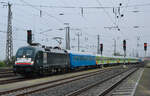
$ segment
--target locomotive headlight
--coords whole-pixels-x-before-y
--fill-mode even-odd
[[[34,63],[34,61],[31,61],[31,65],[35,64]]]
[[[17,62],[15,60],[15,66]]]

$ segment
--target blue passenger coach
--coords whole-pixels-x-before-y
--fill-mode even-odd
[[[92,66],[96,66],[96,59],[94,55],[90,54],[74,53],[70,52],[72,53],[69,53],[70,61],[70,65],[71,69],[73,69],[79,67],[83,67]]]

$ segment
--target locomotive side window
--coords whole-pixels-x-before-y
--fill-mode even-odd
[[[43,63],[47,63],[47,53],[43,53]]]
[[[37,52],[36,57],[36,63],[38,64],[42,64],[43,62],[43,55],[42,51],[38,51],[40,52]]]

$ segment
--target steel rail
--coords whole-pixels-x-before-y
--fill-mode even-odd
[[[75,91],[69,93],[64,96],[76,96],[82,93],[83,92],[84,92],[94,87],[107,81],[120,75],[132,69],[133,68],[129,69],[125,71],[118,74],[114,75],[99,82],[97,82],[93,84],[87,86]],[[135,70],[128,75],[126,76],[119,82],[115,85],[114,86],[114,87],[112,86],[110,89],[106,90],[105,89],[105,93],[104,91],[100,96],[103,96],[118,84],[126,78],[137,70],[138,69]]]
[[[24,90],[33,88],[46,85],[48,84],[53,84],[51,86],[46,87],[37,89],[38,90],[34,90],[20,94],[16,95],[19,96],[23,96],[37,92],[50,88],[64,84],[66,84],[66,83],[78,80],[83,79],[87,77],[93,76],[100,73],[104,73],[110,71],[111,71],[111,69],[108,69],[104,70],[99,70],[94,72],[81,74],[80,75],[68,77],[60,79],[47,82],[42,83],[29,86],[25,87],[19,88],[14,89],[2,92],[0,92],[0,95],[3,95],[12,93]],[[55,84],[54,84],[51,83],[57,83]]]

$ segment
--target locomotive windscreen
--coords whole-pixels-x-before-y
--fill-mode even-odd
[[[34,49],[32,48],[22,48],[18,49],[18,50],[16,54],[16,57],[20,57],[19,58],[23,57],[30,58],[34,56]]]

